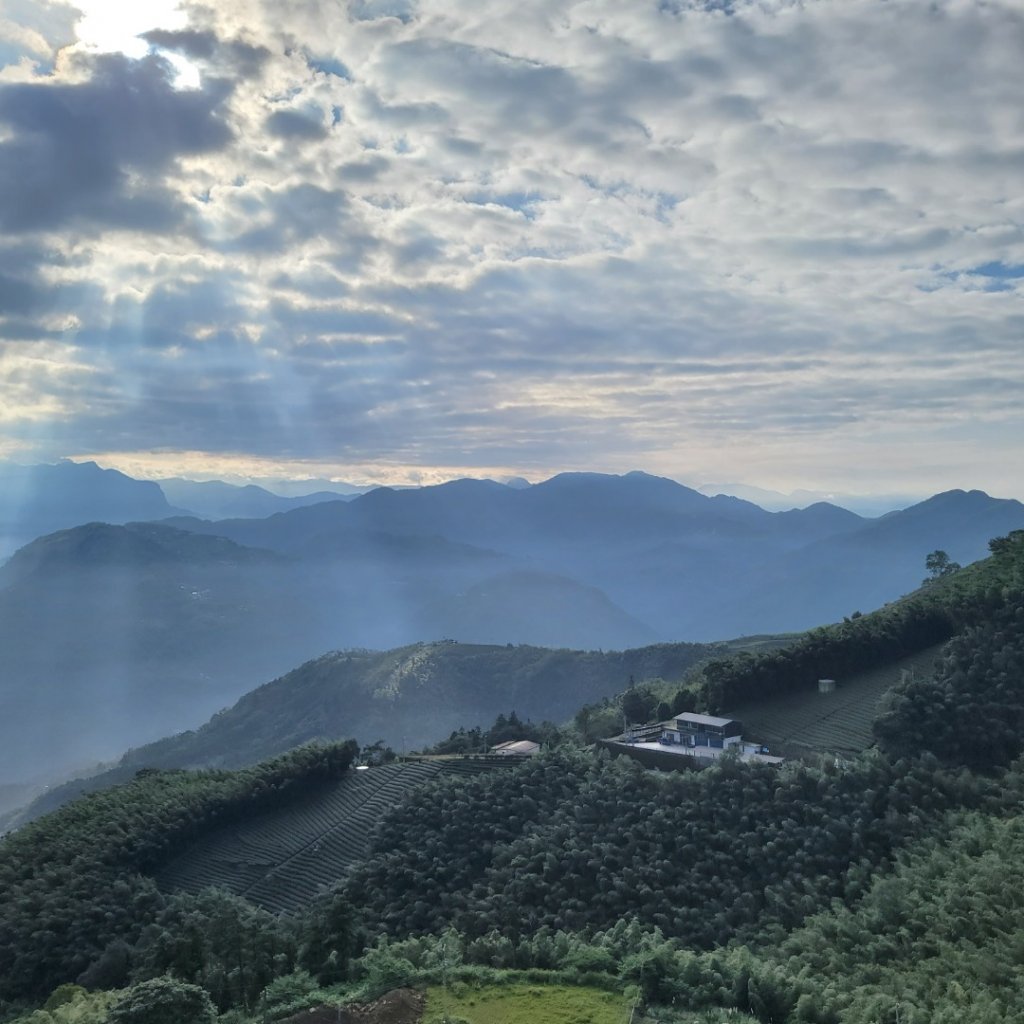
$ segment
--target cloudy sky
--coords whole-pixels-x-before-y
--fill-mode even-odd
[[[564,469],[647,470],[690,482],[740,480],[769,487],[929,493],[958,485],[1024,498],[1024,7],[1019,0],[365,0],[233,0],[176,5],[170,0],[4,0],[0,7],[0,456],[26,462],[85,457],[141,475],[317,476],[400,483],[474,475],[543,477]]]

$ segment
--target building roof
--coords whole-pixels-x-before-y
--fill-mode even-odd
[[[534,741],[524,740],[513,741],[515,740],[502,743],[492,747],[491,752],[501,754],[510,754],[531,755],[536,753],[540,750],[540,745]]]
[[[758,762],[777,765],[785,762],[783,757],[743,751],[735,747],[727,748],[692,747],[654,742],[646,742],[624,743],[613,741],[627,753],[631,750],[648,750],[693,759],[699,761],[716,761],[731,752],[744,762]]]
[[[723,728],[728,725],[735,724],[734,720],[688,712],[674,716],[677,722],[681,721],[691,724]]]

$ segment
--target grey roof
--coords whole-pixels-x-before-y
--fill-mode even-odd
[[[735,720],[687,712],[675,716],[677,722],[682,721],[692,724],[699,725],[703,725],[721,728],[734,723]]]

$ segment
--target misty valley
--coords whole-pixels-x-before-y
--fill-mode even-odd
[[[875,608],[917,587],[929,552],[941,548],[963,565],[985,555],[989,539],[1024,525],[1024,505],[974,492],[950,492],[873,520],[824,504],[777,514],[727,496],[709,497],[661,477],[566,474],[527,488],[470,480],[411,490],[380,489],[253,518],[204,520],[168,505],[152,520],[155,484],[64,462],[39,474],[31,504],[18,504],[13,486],[3,516],[5,533],[25,533],[37,518],[68,527],[29,541],[0,568],[0,635],[6,668],[0,720],[0,776],[12,783],[49,783],[163,736],[195,728],[247,692],[331,651],[387,650],[449,638],[464,646],[519,647],[519,652],[422,652],[423,672],[439,689],[412,690],[402,682],[417,675],[397,656],[365,676],[365,655],[355,654],[350,678],[336,668],[347,711],[336,726],[363,743],[381,739],[401,750],[435,742],[458,726],[485,725],[510,708],[537,721],[569,717],[581,703],[616,694],[643,655],[601,657],[600,651],[635,651],[685,642],[678,655],[653,655],[654,675],[678,672],[688,644],[711,645],[746,635],[800,631]],[[458,697],[431,662],[458,654],[474,695]],[[586,666],[569,686],[542,666],[574,657]],[[67,517],[102,512],[106,522],[68,523]],[[590,651],[589,655],[546,654],[529,648]],[[301,739],[320,736],[314,721]]]

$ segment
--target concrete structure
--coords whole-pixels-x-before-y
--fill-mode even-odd
[[[742,743],[742,728],[740,723],[734,720],[689,712],[677,715],[670,727],[663,725],[660,742],[667,744],[677,743],[690,747],[705,747],[723,749],[738,746]]]
[[[741,724],[735,720],[687,712],[665,722],[632,727],[619,738],[600,742],[614,752],[626,754],[654,767],[672,767],[674,758],[679,758],[679,765],[697,767],[710,764],[728,752],[732,752],[742,760],[774,764],[780,764],[784,758],[770,755],[766,746],[743,740]]]
[[[490,753],[502,756],[533,756],[540,752],[540,744],[532,741],[524,740],[517,741],[507,741],[492,747]]]

